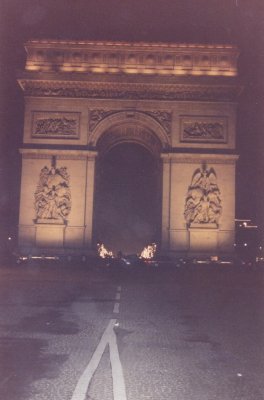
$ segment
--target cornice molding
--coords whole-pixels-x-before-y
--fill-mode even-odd
[[[48,149],[34,149],[20,148],[19,151],[23,158],[26,159],[50,159],[55,156],[58,159],[93,159],[97,157],[98,153],[97,151],[89,150],[70,150]]]
[[[177,75],[236,76],[237,72],[237,58],[239,53],[237,47],[232,45],[210,44],[158,43],[146,43],[94,41],[33,40],[27,42],[25,46],[27,53],[26,71],[58,71],[64,74],[75,72],[84,73],[90,72],[94,74],[105,72],[111,74],[117,74],[121,72],[127,74],[143,74],[147,75],[153,73],[160,75]]]
[[[136,42],[118,41],[94,40],[76,40],[54,39],[34,39],[28,40],[25,44],[25,48],[31,47],[42,47],[46,48],[63,47],[81,48],[85,47],[106,48],[127,48],[129,49],[134,48],[147,49],[152,48],[165,49],[187,49],[185,48],[193,49],[191,48],[200,49],[237,49],[235,45],[220,43],[216,44],[196,43],[176,43],[172,42],[168,43],[164,42],[148,42],[140,41]]]
[[[164,163],[178,163],[183,164],[188,163],[186,164],[195,163],[200,163],[205,162],[217,164],[230,164],[234,165],[237,161],[239,158],[239,156],[234,154],[210,154],[202,153],[198,154],[194,153],[161,153],[161,157]]]

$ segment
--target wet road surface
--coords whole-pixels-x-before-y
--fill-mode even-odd
[[[225,267],[214,267],[153,269],[119,270],[96,269],[91,266],[70,266],[48,265],[44,264],[0,267],[0,399],[17,400],[164,400],[264,400],[264,313],[264,271]]]

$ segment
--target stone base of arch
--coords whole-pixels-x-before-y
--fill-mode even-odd
[[[22,175],[20,205],[19,242],[19,247],[22,252],[33,254],[40,253],[42,254],[47,253],[57,254],[68,253],[81,254],[92,253],[93,215],[94,183],[95,160],[97,155],[96,151],[77,150],[58,150],[36,149],[21,149],[22,159]],[[48,215],[48,218],[36,218],[36,204],[34,205],[34,200],[40,180],[44,178],[40,174],[46,166],[48,172],[50,171],[54,162],[54,157],[56,160],[56,169],[64,168],[69,175],[70,188],[71,218],[63,220],[59,215],[56,219],[53,215]],[[63,196],[65,188],[57,182],[59,187],[57,195],[58,200]]]
[[[181,153],[162,154],[163,164],[163,204],[162,227],[162,250],[177,254],[199,254],[203,253],[210,254],[233,253],[235,240],[235,209],[234,205],[235,193],[235,164],[238,156],[230,155],[199,154]],[[194,223],[188,224],[184,216],[187,191],[194,172],[200,168],[202,163],[206,163],[209,168],[213,168],[217,173],[217,179],[221,192],[223,211],[218,224],[209,222],[203,223]]]
[[[96,244],[93,233],[93,227],[95,168],[97,153],[93,151],[76,151],[33,149],[21,150],[23,158],[22,188],[21,197],[21,214],[19,230],[20,249],[29,252],[70,252],[82,254],[87,254],[93,252]],[[163,164],[163,175],[161,225],[161,242],[157,244],[162,251],[174,254],[219,253],[233,253],[235,229],[234,222],[235,176],[235,163],[238,156],[228,155],[177,153],[162,153],[161,157]],[[72,193],[72,200],[75,205],[71,211],[71,219],[64,222],[54,219],[36,219],[34,207],[28,207],[28,198],[33,197],[36,190],[36,183],[39,178],[39,171],[46,165],[50,165],[55,155],[57,166],[68,168],[70,174]],[[221,195],[223,210],[219,224],[207,223],[201,224],[197,223],[187,224],[184,215],[184,210],[188,188],[195,170],[199,169],[204,162],[216,171],[218,184],[221,189]]]

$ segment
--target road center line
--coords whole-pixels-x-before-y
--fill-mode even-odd
[[[113,333],[110,337],[109,345],[110,355],[110,360],[112,369],[113,389],[114,400],[125,400],[127,399],[126,394],[125,382],[124,380],[123,371],[119,355],[116,337],[116,335],[113,331]]]
[[[118,292],[121,292],[121,286],[118,286],[117,289]]]
[[[117,301],[114,305],[113,313],[119,313],[119,304]]]
[[[15,374],[10,374],[9,376],[4,379],[0,382],[0,387],[4,386],[14,375]]]
[[[116,300],[120,300],[121,294],[120,293],[116,293],[116,298],[115,296]]]
[[[90,382],[98,366],[105,349],[106,345],[109,344],[110,358],[112,372],[113,388],[114,400],[127,400],[122,366],[120,361],[116,338],[116,335],[114,331],[115,319],[111,319],[106,329],[103,334],[101,339],[91,359],[80,378],[76,386],[71,400],[85,400]]]

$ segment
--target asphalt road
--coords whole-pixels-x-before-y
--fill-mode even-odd
[[[86,266],[67,266],[41,264],[0,267],[0,399],[7,400],[235,400],[264,400],[264,313],[264,271],[243,268],[217,267],[175,268],[142,270],[114,271]]]

